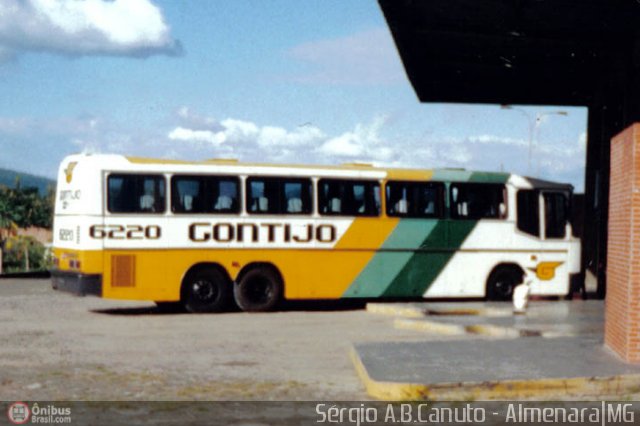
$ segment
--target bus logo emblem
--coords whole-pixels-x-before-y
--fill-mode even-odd
[[[541,262],[534,268],[528,268],[532,271],[535,272],[538,278],[545,281],[551,280],[555,277],[555,273],[558,266],[559,266],[564,262]]]
[[[72,181],[73,173],[73,171],[77,164],[77,162],[70,162],[67,167],[64,171],[66,176],[66,182],[69,183]]]

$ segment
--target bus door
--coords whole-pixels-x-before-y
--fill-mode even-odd
[[[567,293],[569,289],[568,276],[569,278],[568,251],[569,245],[566,240],[571,237],[570,214],[570,195],[569,191],[553,190],[541,190],[540,195],[540,215],[542,242],[542,248],[536,271],[537,276],[542,286],[541,291],[554,289],[554,293]]]
[[[565,191],[550,191],[546,190],[541,192],[542,197],[544,204],[544,215],[542,215],[544,235],[544,240],[564,240],[571,231],[569,223],[570,214],[569,209],[569,203],[570,195]]]
[[[541,191],[533,189],[519,189],[516,195],[516,215],[517,241],[514,246],[519,249],[528,249],[531,253],[536,256],[541,247],[544,210],[543,198]]]
[[[139,174],[112,172],[105,175],[106,195],[104,222],[102,227],[94,230],[95,237],[102,238],[104,262],[103,295],[107,297],[125,298],[129,296],[138,298],[142,295],[150,300],[163,300],[167,263],[162,257],[166,252],[166,235],[167,187],[165,177],[161,174]]]
[[[544,198],[540,190],[536,189],[518,189],[516,195],[516,230],[514,237],[513,247],[517,253],[522,253],[522,256],[512,263],[520,264],[526,272],[535,274],[535,272],[542,256],[544,220]]]
[[[569,211],[569,197],[567,191],[538,189],[522,189],[517,192],[517,228],[515,248],[527,255],[520,263],[533,279],[532,284],[532,292],[538,294],[562,294],[568,292],[567,282],[563,283],[552,281],[562,272],[562,276],[567,276],[567,244],[565,239],[571,231],[568,225]]]

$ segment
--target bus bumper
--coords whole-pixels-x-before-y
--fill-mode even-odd
[[[55,270],[51,270],[52,289],[67,292],[80,296],[92,295],[97,296],[102,296],[102,274],[85,274],[74,272]]]

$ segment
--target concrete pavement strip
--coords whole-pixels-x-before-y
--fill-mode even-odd
[[[366,305],[367,312],[377,314],[415,318],[430,316],[478,316],[499,317],[512,315],[512,309],[510,305],[505,303],[475,302],[441,302],[387,303],[373,302]]]
[[[391,304],[373,303],[366,306],[369,312],[394,315],[394,328],[421,331],[435,334],[454,335],[475,334],[499,338],[511,338],[537,336],[548,337],[556,337],[603,333],[603,301],[548,302],[533,302],[525,315],[514,315],[508,303],[463,302],[459,303],[395,303]]]
[[[526,339],[475,340],[450,341],[363,343],[354,346],[351,355],[357,372],[371,397],[384,400],[456,400],[573,399],[588,396],[611,395],[623,398],[640,391],[640,366],[625,364],[603,346],[601,338],[592,336],[577,336],[556,338],[531,337]]]

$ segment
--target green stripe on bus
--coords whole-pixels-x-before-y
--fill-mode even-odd
[[[425,293],[445,267],[460,246],[475,227],[478,221],[470,220],[459,220],[455,221],[443,220],[438,222],[435,228],[420,246],[428,248],[428,251],[415,251],[400,272],[381,295],[383,297],[392,297],[421,296]]]
[[[489,172],[474,172],[461,169],[442,169],[434,171],[431,181],[460,182],[489,183],[506,183],[511,175],[507,173]]]
[[[482,183],[494,183],[505,184],[508,180],[510,176],[509,174],[492,172],[473,172],[467,182]]]
[[[451,181],[466,181],[470,179],[473,173],[469,171],[462,169],[441,169],[434,171],[431,181],[442,181],[446,182]]]
[[[372,258],[367,265],[345,292],[342,297],[377,297],[384,293],[388,286],[394,280],[414,254],[415,250],[420,248],[423,243],[437,225],[437,220],[401,219],[395,228],[376,254]]]
[[[442,219],[436,220],[414,219],[401,219],[380,249],[345,292],[342,297],[420,297],[428,290],[478,223],[478,220],[460,220]],[[483,172],[474,172],[463,170],[445,170],[434,171],[433,180],[484,183],[506,183],[511,175],[505,173]]]

